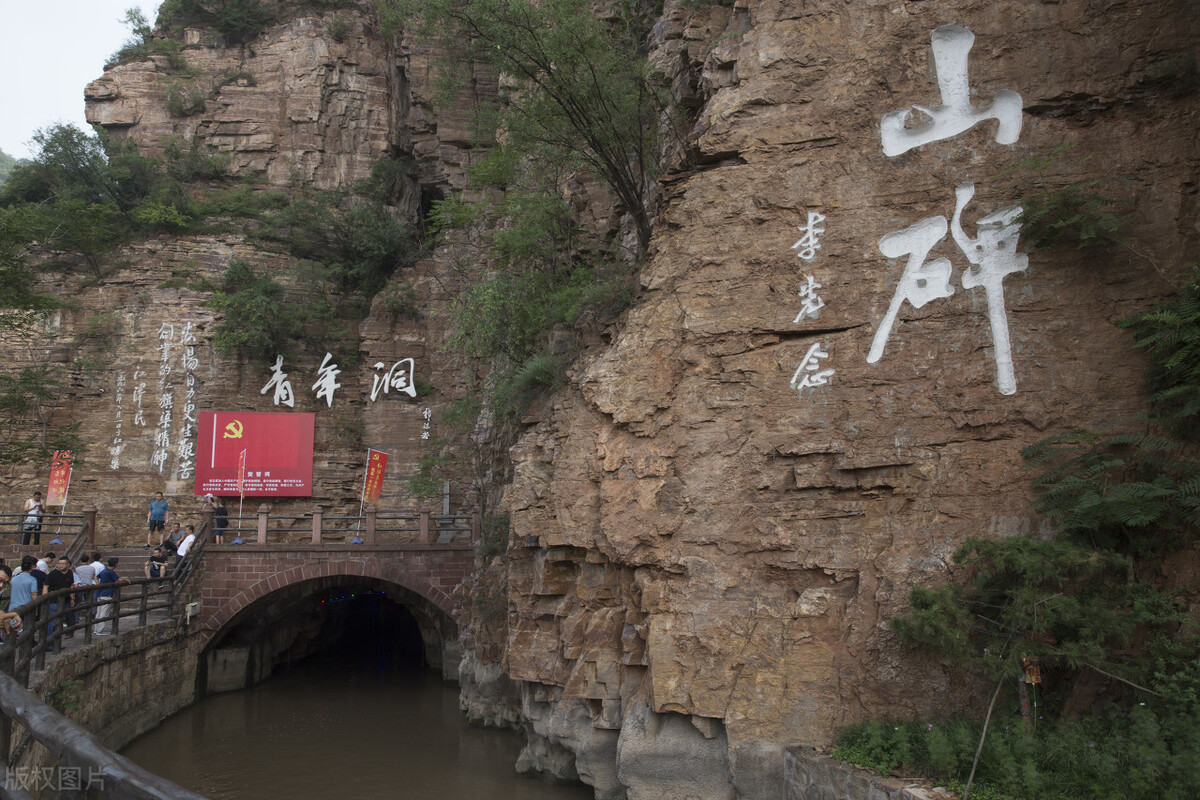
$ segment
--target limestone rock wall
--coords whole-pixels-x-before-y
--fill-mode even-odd
[[[370,3],[332,13],[301,12],[244,46],[226,48],[210,30],[190,29],[185,33],[184,68],[162,56],[113,67],[84,90],[88,119],[114,136],[132,140],[144,154],[157,154],[172,141],[227,152],[231,171],[283,189],[296,183],[323,189],[348,187],[384,156],[411,156],[415,168],[402,187],[396,211],[419,229],[424,205],[465,184],[465,170],[472,157],[467,126],[475,96],[494,92],[495,80],[481,70],[454,111],[434,115],[430,74],[439,53],[405,40],[385,41],[376,27]],[[1,339],[14,364],[50,364],[68,389],[45,405],[45,416],[52,424],[78,423],[87,443],[73,476],[69,511],[91,501],[99,507],[103,541],[141,542],[145,503],[154,491],[163,490],[184,522],[198,522],[199,500],[193,496],[194,426],[185,431],[184,419],[200,410],[280,410],[262,390],[271,376],[271,363],[249,362],[218,353],[210,342],[215,315],[207,303],[232,259],[241,259],[272,272],[288,267],[286,257],[258,250],[240,231],[198,236],[163,236],[129,246],[114,254],[103,278],[76,271],[46,272],[44,289],[72,299],[71,307],[33,325],[3,332]],[[272,503],[275,513],[303,514],[318,502],[341,514],[356,513],[366,446],[392,453],[382,510],[415,505],[400,485],[431,447],[441,406],[455,395],[460,382],[438,351],[451,294],[461,278],[454,261],[428,258],[395,279],[415,289],[418,314],[399,314],[381,305],[360,321],[358,347],[332,353],[341,385],[330,406],[311,390],[324,352],[284,362],[296,399],[295,410],[316,413],[316,498]],[[392,393],[371,401],[372,379],[397,361],[413,357],[422,389],[418,399]],[[44,483],[45,465],[36,464],[6,479],[18,494]],[[173,92],[197,90],[204,107],[183,113],[169,101]],[[330,32],[334,15],[345,24],[337,39]],[[473,501],[461,493],[452,499],[457,509]],[[259,502],[250,497],[244,513],[254,514]]]
[[[944,580],[952,552],[965,537],[1040,530],[1019,451],[1054,432],[1129,415],[1141,408],[1142,361],[1113,322],[1171,294],[1197,250],[1197,95],[1192,71],[1198,17],[1185,3],[788,2],[739,0],[728,7],[668,5],[657,28],[655,61],[676,70],[676,95],[699,110],[691,135],[669,158],[640,298],[607,348],[578,363],[571,382],[512,451],[516,477],[505,498],[514,528],[509,550],[510,632],[503,664],[525,695],[545,699],[542,718],[572,720],[572,736],[535,722],[536,731],[570,747],[588,720],[595,731],[621,730],[613,766],[630,797],[726,796],[673,786],[681,776],[723,784],[738,797],[778,797],[782,745],[827,745],[839,726],[869,716],[943,711],[971,696],[948,667],[907,653],[886,630],[912,584]],[[1133,247],[1036,250],[996,214],[1045,183],[1053,189],[1094,174],[1115,177]],[[725,754],[657,777],[647,758],[689,751],[681,732],[700,724],[728,746]],[[891,151],[925,139],[924,145],[888,156],[881,128],[887,114],[922,105],[885,138]],[[899,291],[901,300],[879,358],[870,356]],[[943,26],[944,47],[940,64],[931,53],[931,34]],[[648,713],[660,740],[632,734]],[[1009,332],[1012,374],[1003,366],[1002,328]],[[1042,171],[1012,166],[1035,156],[1049,159]]]
[[[651,55],[694,124],[665,145],[655,228],[637,302],[610,335],[573,366],[568,387],[536,409],[510,455],[514,478],[502,503],[513,524],[508,547],[462,595],[464,709],[478,720],[523,724],[531,737],[521,768],[588,780],[601,798],[781,797],[784,747],[827,744],[838,726],[867,716],[939,710],[970,698],[949,669],[901,649],[885,627],[913,584],[943,580],[954,548],[967,536],[1038,530],[1019,450],[1065,427],[1099,424],[1140,409],[1141,360],[1112,322],[1171,294],[1198,251],[1195,49],[1200,21],[1184,0],[996,3],[979,0],[734,0],[730,5],[670,1],[654,29]],[[235,168],[285,186],[295,174],[319,187],[345,186],[382,154],[412,154],[417,164],[402,205],[415,221],[427,203],[465,186],[471,104],[495,91],[496,79],[480,68],[454,108],[433,108],[431,78],[439,53],[406,38],[384,43],[364,5],[340,42],[329,37],[327,16],[308,14],[269,30],[251,48],[219,49],[203,30],[189,33],[188,57],[205,87],[204,110],[173,117],[164,104],[174,76],[162,60],[122,65],[88,87],[89,118],[153,151],[175,135],[229,151]],[[164,473],[152,469],[154,418],[131,439],[133,371],[157,378],[161,325],[191,322],[200,335],[213,320],[187,274],[219,274],[233,254],[267,260],[235,236],[152,241],[131,249],[117,279],[92,287],[64,279],[59,291],[79,294],[84,310],[52,319],[13,348],[79,370],[64,406],[99,440],[85,496],[118,505],[112,490],[188,492],[173,453]],[[335,407],[323,408],[306,388],[318,364],[295,365],[298,408],[318,412],[319,479],[337,503],[355,495],[362,445],[393,447],[400,475],[424,453],[423,412],[454,396],[463,381],[437,353],[453,288],[470,273],[471,257],[444,247],[407,274],[423,308],[417,319],[398,319],[379,307],[365,320]],[[1115,176],[1133,246],[1035,251],[1003,212],[1027,193],[1097,175]],[[208,406],[268,409],[268,365],[223,361],[199,342],[195,370]],[[427,401],[385,407],[367,402],[373,363],[412,355],[436,391]],[[120,326],[104,372],[72,362],[90,314],[116,314]],[[121,419],[125,448],[116,474],[102,470]]]

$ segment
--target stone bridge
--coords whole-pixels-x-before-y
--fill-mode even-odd
[[[394,626],[384,638],[448,677],[458,676],[458,634],[453,593],[474,569],[480,515],[437,516],[424,509],[415,515],[377,515],[370,507],[362,518],[337,519],[347,527],[331,531],[319,508],[280,527],[263,506],[259,511],[257,529],[249,531],[245,540],[216,545],[206,536],[188,592],[204,645],[205,663],[202,681],[208,690],[220,691],[255,683],[268,675],[274,666],[327,646],[364,612],[337,605],[348,600],[368,598],[387,607],[370,612],[387,616]],[[206,517],[203,530],[211,529]]]
[[[355,583],[376,582],[394,585],[426,600],[450,618],[453,614],[452,592],[474,569],[474,547],[471,543],[448,544],[352,545],[323,545],[255,544],[212,546],[206,548],[196,578],[201,597],[200,624],[202,630],[215,634],[267,596],[299,584],[336,582],[340,579],[351,579]]]

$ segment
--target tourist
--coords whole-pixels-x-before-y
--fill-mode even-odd
[[[11,598],[11,580],[12,574],[10,569],[5,565],[0,565],[0,611],[7,611]]]
[[[167,573],[167,566],[168,560],[161,547],[154,547],[152,554],[145,564],[144,570],[147,578],[156,579],[161,579],[158,585],[161,589],[163,585],[161,578],[165,577]]]
[[[40,560],[29,557],[33,563],[32,566],[28,571],[34,578],[37,584],[37,588],[35,594],[39,596],[46,593],[45,581],[48,576],[48,566],[44,560]],[[24,558],[22,561],[23,573],[24,571]]]
[[[51,567],[57,560],[56,554],[52,551],[46,553],[43,557],[39,558],[37,562],[37,568],[47,574],[51,571]]]
[[[90,587],[94,586],[97,582],[96,578],[99,572],[103,569],[102,556],[100,552],[95,552],[90,556],[84,554],[81,558],[81,563],[76,569],[77,581],[81,587],[87,587],[77,594],[77,605],[86,605],[92,601],[92,592]]]
[[[32,497],[25,501],[23,512],[24,516],[23,525],[24,534],[22,544],[28,546],[32,535],[34,545],[40,544],[40,535],[44,510],[41,492],[36,490]]]
[[[36,565],[36,561],[33,556],[24,556],[21,561],[20,572],[14,575],[11,580],[10,602],[7,610],[14,611],[31,602],[34,596],[40,593],[40,586],[33,573]]]
[[[213,514],[213,528],[214,542],[217,544],[223,544],[223,536],[228,524],[228,513],[223,501],[221,498],[215,498],[215,506]],[[206,497],[213,499],[212,494]]]
[[[169,503],[165,500],[162,492],[156,492],[154,498],[150,503],[147,517],[148,531],[145,547],[149,549],[152,545],[152,537],[156,531],[160,532],[164,530],[169,518],[170,510]]]
[[[107,562],[107,566],[97,575],[97,582],[101,585],[109,584],[96,590],[96,599],[100,604],[96,610],[96,624],[94,630],[95,635],[111,635],[109,620],[116,615],[116,588],[110,584],[127,584],[131,582],[126,578],[120,578],[115,569],[120,560],[116,557],[110,557]]]
[[[187,534],[181,541],[176,551],[176,558],[173,571],[177,574],[186,560],[190,550],[194,543],[196,538],[194,531],[194,526],[190,525],[187,528]]]
[[[82,586],[88,586],[94,584],[95,580],[95,567],[92,562],[92,558],[89,554],[85,553],[80,557],[80,562],[75,568],[76,583]]]
[[[47,594],[71,588],[75,585],[74,574],[71,570],[69,561],[66,557],[55,560],[55,567],[50,573],[46,582]],[[73,597],[69,593],[55,598],[49,603],[48,614],[49,619],[46,638],[46,652],[54,652],[53,635],[58,623],[53,617],[61,609],[65,610],[73,604]],[[64,616],[66,624],[70,627],[72,620]]]
[[[69,618],[69,625],[74,626],[77,620],[79,607],[90,600],[90,592],[83,588],[94,583],[95,573],[90,556],[85,552],[80,558],[80,562],[74,566],[73,571],[75,585],[81,589],[73,595],[73,609]],[[74,634],[68,634],[68,639]]]
[[[177,521],[172,530],[163,540],[160,545],[166,554],[174,554],[185,535],[183,529]]]

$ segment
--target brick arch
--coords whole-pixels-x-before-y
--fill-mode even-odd
[[[243,589],[205,618],[203,626],[206,636],[212,637],[240,612],[267,595],[293,584],[324,577],[361,577],[390,582],[409,590],[430,601],[453,620],[453,604],[451,596],[424,577],[415,574],[402,563],[367,564],[361,561],[347,560],[306,564],[282,570]]]

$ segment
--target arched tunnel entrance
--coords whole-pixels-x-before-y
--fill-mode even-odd
[[[384,672],[428,668],[451,680],[456,677],[458,664],[457,627],[441,609],[417,593],[389,581],[350,575],[306,579],[271,592],[244,608],[216,633],[204,653],[200,670],[201,694],[234,690],[256,684],[277,671],[319,654],[326,663],[341,660],[358,670],[370,668]]]

